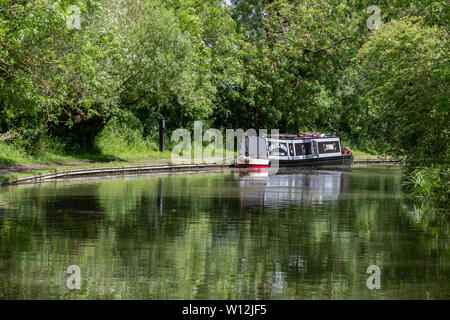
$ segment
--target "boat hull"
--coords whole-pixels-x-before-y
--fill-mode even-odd
[[[269,160],[267,159],[254,159],[246,157],[238,157],[237,161],[234,165],[235,168],[240,168],[249,169],[253,171],[264,171],[269,169]]]
[[[350,155],[345,155],[336,157],[318,158],[307,159],[289,160],[278,160],[278,167],[303,167],[307,166],[312,167],[320,166],[341,165],[348,165],[352,164],[353,160],[353,155],[349,154]],[[257,171],[261,171],[268,170],[268,168],[276,165],[276,161],[272,160],[269,165],[252,163],[252,160],[248,163],[238,163],[234,164],[234,168],[240,168],[251,169]]]
[[[309,166],[332,165],[351,164],[353,161],[353,157],[350,153],[350,155],[346,155],[334,157],[314,158],[309,159],[283,160],[278,160],[278,165],[281,167],[286,167]],[[273,164],[273,159],[272,162]]]

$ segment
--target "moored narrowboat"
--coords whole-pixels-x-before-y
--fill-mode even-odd
[[[312,133],[301,133],[296,135],[288,134],[268,135],[260,136],[244,135],[241,144],[238,157],[236,158],[235,167],[242,168],[267,169],[272,165],[276,164],[281,167],[294,166],[307,166],[326,165],[347,164],[352,163],[353,159],[352,153],[348,147],[342,145],[340,137],[334,136],[328,136],[324,134]]]

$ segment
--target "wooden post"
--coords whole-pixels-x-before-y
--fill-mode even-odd
[[[165,120],[163,117],[160,121],[159,126],[159,146],[160,152],[165,152]]]

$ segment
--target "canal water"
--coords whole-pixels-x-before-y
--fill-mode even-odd
[[[357,167],[350,170],[331,170],[287,172],[272,176],[255,173],[224,172],[158,177],[151,176],[77,181],[14,187],[0,190],[0,299],[450,299],[450,283],[449,220],[445,214],[421,216],[402,193],[402,173],[398,167],[378,167]],[[379,266],[379,289],[368,289],[368,266]],[[71,290],[76,282],[68,266],[79,266],[81,288]],[[372,277],[369,283],[376,284],[376,278]]]

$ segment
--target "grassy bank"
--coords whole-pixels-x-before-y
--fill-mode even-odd
[[[138,160],[170,159],[171,153],[168,151],[161,153],[158,151],[151,149],[144,151],[119,152],[115,153],[91,152],[87,152],[78,154],[46,152],[33,156],[20,151],[14,146],[0,144],[0,167],[5,167],[29,165],[58,165],[67,163],[90,162],[110,162]]]
[[[89,150],[77,150],[73,151],[69,150],[59,142],[46,140],[41,145],[38,150],[29,151],[27,147],[19,141],[14,143],[0,142],[0,167],[4,167],[22,165],[46,165],[70,163],[83,162],[102,162],[159,159],[169,159],[171,155],[170,150],[163,153],[158,151],[157,145],[151,141],[147,141],[141,138],[131,139],[118,135],[111,134],[110,136],[100,136],[96,141],[94,147]]]
[[[377,152],[365,151],[359,150],[354,148],[350,148],[353,154],[355,159],[388,159],[392,158],[392,157],[376,153]]]

